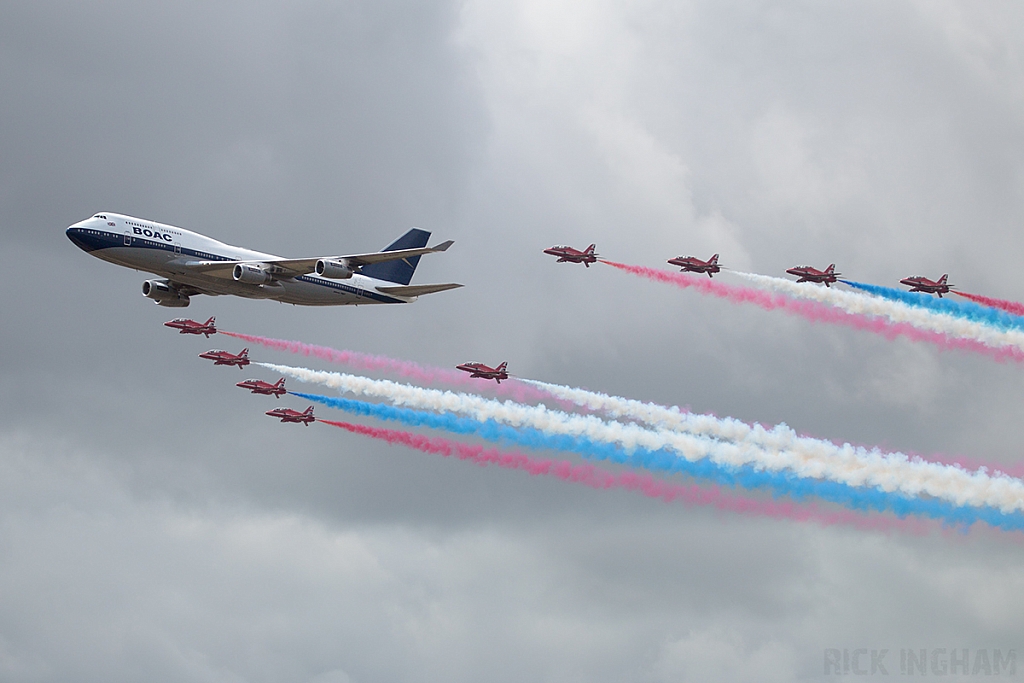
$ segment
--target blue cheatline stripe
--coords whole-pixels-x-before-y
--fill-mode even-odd
[[[1024,330],[1024,318],[1001,310],[969,302],[964,302],[941,298],[928,294],[900,290],[893,288],[846,280],[840,280],[845,284],[885,299],[901,302],[912,306],[950,315],[1004,330]]]
[[[891,512],[901,517],[914,515],[936,519],[952,526],[967,527],[980,521],[1004,530],[1024,530],[1024,515],[1017,513],[1007,514],[988,506],[958,506],[937,499],[912,497],[871,488],[861,488],[827,480],[801,478],[791,474],[770,472],[747,466],[739,467],[719,465],[707,459],[692,462],[670,451],[638,449],[628,452],[613,445],[581,437],[547,434],[533,428],[515,428],[489,420],[483,422],[449,414],[441,414],[350,399],[295,392],[289,392],[293,395],[354,414],[416,426],[445,430],[452,433],[476,436],[488,441],[540,450],[553,450],[575,453],[587,459],[603,460],[656,471],[679,473],[720,485],[755,490],[767,490],[775,496],[785,495],[797,500],[811,496],[859,511]]]

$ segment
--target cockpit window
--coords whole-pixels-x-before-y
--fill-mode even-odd
[[[105,220],[108,218],[106,216],[101,214],[98,214],[93,217],[95,218],[97,218]]]

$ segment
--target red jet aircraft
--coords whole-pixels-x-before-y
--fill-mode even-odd
[[[922,292],[932,294],[936,294],[941,298],[944,293],[949,293],[953,286],[947,284],[947,274],[943,274],[941,278],[937,281],[933,281],[925,277],[919,276],[909,277],[900,281],[900,283],[911,287],[910,292]]]
[[[211,317],[204,323],[200,323],[191,319],[179,318],[164,323],[164,325],[179,330],[181,334],[205,334],[207,338],[218,331],[215,326],[215,317]]]
[[[284,386],[285,378],[280,378],[277,383],[272,384],[256,379],[249,379],[236,384],[236,386],[250,390],[253,394],[272,395],[278,397],[289,392]]]
[[[841,273],[834,273],[835,264],[832,264],[823,271],[818,270],[810,266],[799,266],[787,270],[786,273],[799,277],[798,282],[809,282],[822,283],[829,287],[833,283],[837,282],[837,278]]]
[[[503,362],[496,368],[492,368],[482,363],[476,362],[470,362],[455,366],[457,369],[471,373],[470,377],[475,378],[494,379],[499,385],[501,380],[510,378],[506,370],[507,362]]]
[[[250,364],[248,356],[248,349],[246,348],[236,355],[222,350],[211,350],[198,355],[199,357],[215,361],[213,365],[225,365],[229,366],[236,365],[240,370],[246,365]]]
[[[668,260],[669,264],[681,267],[681,272],[707,273],[711,277],[716,273],[720,272],[721,269],[718,263],[719,254],[715,254],[707,261],[703,261],[698,258],[691,256],[683,257],[681,256]]]
[[[566,246],[556,246],[544,250],[544,253],[559,257],[557,262],[564,262],[581,263],[585,264],[588,269],[591,263],[596,263],[597,259],[597,255],[595,251],[596,244],[591,244],[586,250],[582,251]]]
[[[280,418],[283,423],[303,423],[305,427],[311,422],[316,421],[313,411],[313,406],[309,406],[304,412],[300,412],[287,408],[279,407],[265,413],[269,416]]]

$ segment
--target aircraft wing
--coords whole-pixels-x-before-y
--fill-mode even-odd
[[[318,260],[345,261],[354,267],[407,258],[445,251],[454,243],[452,239],[432,247],[427,247],[349,255],[317,257],[312,258],[292,259],[241,260],[233,261],[185,261],[179,265],[186,272],[197,272],[219,277],[230,278],[235,265],[246,264],[269,266],[275,278],[290,278],[313,273]]]
[[[185,296],[205,295],[216,296],[220,296],[219,292],[210,291],[193,286],[177,282],[172,279],[169,281],[179,293]]]
[[[415,297],[432,293],[458,288],[463,286],[462,284],[452,283],[447,283],[443,284],[408,285],[404,286],[380,286],[375,289],[385,294],[406,297]]]

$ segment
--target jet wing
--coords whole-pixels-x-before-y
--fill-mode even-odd
[[[377,291],[390,295],[405,297],[415,297],[432,293],[458,288],[463,286],[462,284],[452,283],[446,283],[444,284],[431,284],[417,285],[395,286],[382,286],[376,287]]]
[[[445,251],[453,244],[452,239],[432,247],[427,247],[349,255],[317,257],[312,258],[292,259],[241,260],[233,261],[185,261],[179,265],[186,272],[195,272],[219,277],[230,278],[235,265],[242,264],[268,266],[276,279],[290,278],[313,273],[318,260],[346,261],[354,267],[407,258]]]
[[[173,287],[181,294],[185,296],[205,295],[216,296],[220,296],[219,292],[210,291],[193,286],[179,283],[171,279],[170,282]],[[204,324],[200,324],[199,327],[204,327]]]

